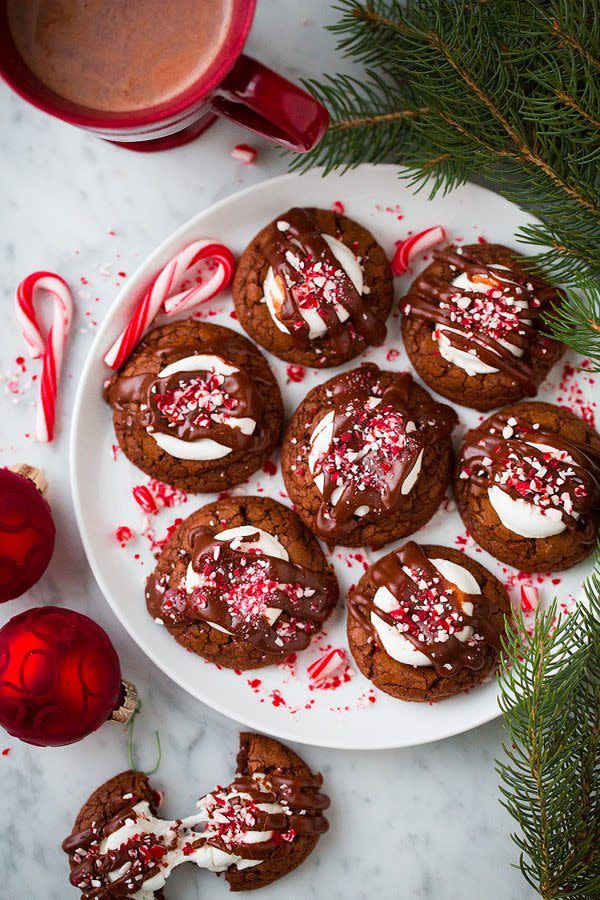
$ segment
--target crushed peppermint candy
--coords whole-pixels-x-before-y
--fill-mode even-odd
[[[153,390],[152,400],[168,422],[170,427],[185,424],[191,413],[193,417],[188,420],[197,428],[209,428],[212,423],[227,424],[231,414],[238,406],[239,402],[224,389],[225,377],[221,373],[212,372],[203,377],[195,377],[190,380],[181,380],[175,389],[159,393]]]

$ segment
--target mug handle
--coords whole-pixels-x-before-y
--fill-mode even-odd
[[[210,100],[211,112],[231,120],[281,146],[299,152],[308,152],[322,139],[329,122],[329,115],[325,107],[307,92],[253,58],[242,53],[222,83],[217,87]]]

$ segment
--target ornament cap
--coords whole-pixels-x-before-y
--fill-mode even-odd
[[[42,470],[27,464],[21,464],[9,467],[10,471],[29,479],[33,482],[42,495],[46,493],[48,486],[48,482],[44,473]]]
[[[120,705],[114,710],[109,719],[121,724],[127,724],[131,719],[138,705],[138,693],[135,685],[122,679],[121,684],[122,688]]]

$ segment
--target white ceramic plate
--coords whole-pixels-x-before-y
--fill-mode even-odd
[[[75,508],[85,549],[94,575],[116,615],[150,659],[193,696],[244,725],[293,741],[338,748],[383,748],[407,746],[437,740],[475,727],[499,715],[495,682],[433,706],[398,701],[372,689],[356,669],[353,679],[334,691],[310,691],[305,667],[328,645],[346,647],[344,601],[327,625],[327,635],[298,657],[295,674],[287,668],[272,667],[241,675],[215,667],[182,648],[146,614],[143,583],[154,562],[148,541],[141,534],[144,517],[132,498],[131,488],[148,480],[120,454],[114,460],[111,412],[102,399],[102,386],[108,372],[101,358],[127,320],[135,299],[153,274],[190,240],[206,237],[221,239],[238,255],[256,232],[273,217],[293,205],[313,205],[328,208],[335,201],[343,202],[347,214],[369,228],[391,256],[396,241],[430,225],[443,224],[452,240],[471,242],[481,236],[516,248],[515,231],[531,219],[515,206],[483,188],[469,185],[429,201],[425,192],[414,195],[391,166],[363,166],[353,171],[321,177],[320,172],[279,177],[242,191],[201,212],[168,238],[142,265],[120,293],[98,331],[82,374],[75,406],[71,440],[71,473]],[[268,357],[283,389],[288,417],[311,386],[332,377],[338,370],[308,371],[302,383],[288,382],[285,362]],[[417,537],[422,541],[458,546],[465,532],[457,512],[440,510]],[[378,553],[338,550],[332,554],[343,595],[362,573],[363,564],[390,550],[391,546]],[[398,314],[389,318],[387,346],[362,356],[397,371],[409,367],[399,334]],[[275,476],[262,472],[232,493],[262,493],[287,502],[279,470]],[[161,536],[176,516],[186,516],[215,497],[191,495],[181,507],[162,511],[152,524]],[[553,586],[549,578],[541,579],[545,600],[558,590],[565,599],[581,585],[585,566],[560,577],[560,587]],[[231,298],[225,294],[203,307],[202,315],[240,330],[231,313]],[[519,587],[515,571],[504,568],[468,540],[466,551]],[[559,363],[541,393],[544,399],[567,399],[568,390],[557,391],[562,367]],[[137,536],[123,549],[113,535],[119,526],[128,525]],[[462,426],[456,438],[480,419],[476,412],[459,408]],[[396,297],[401,296],[415,272],[396,280]]]

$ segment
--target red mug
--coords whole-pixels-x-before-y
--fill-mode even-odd
[[[0,74],[13,90],[37,108],[106,140],[140,151],[164,150],[189,142],[200,134],[219,116],[227,118],[283,147],[305,153],[320,141],[328,125],[328,112],[314,97],[254,59],[242,53],[254,15],[256,0],[234,0],[229,30],[217,55],[209,67],[190,88],[167,102],[145,109],[130,112],[110,113],[91,110],[67,100],[46,87],[27,67],[14,46],[9,32],[5,2],[0,4]]]

